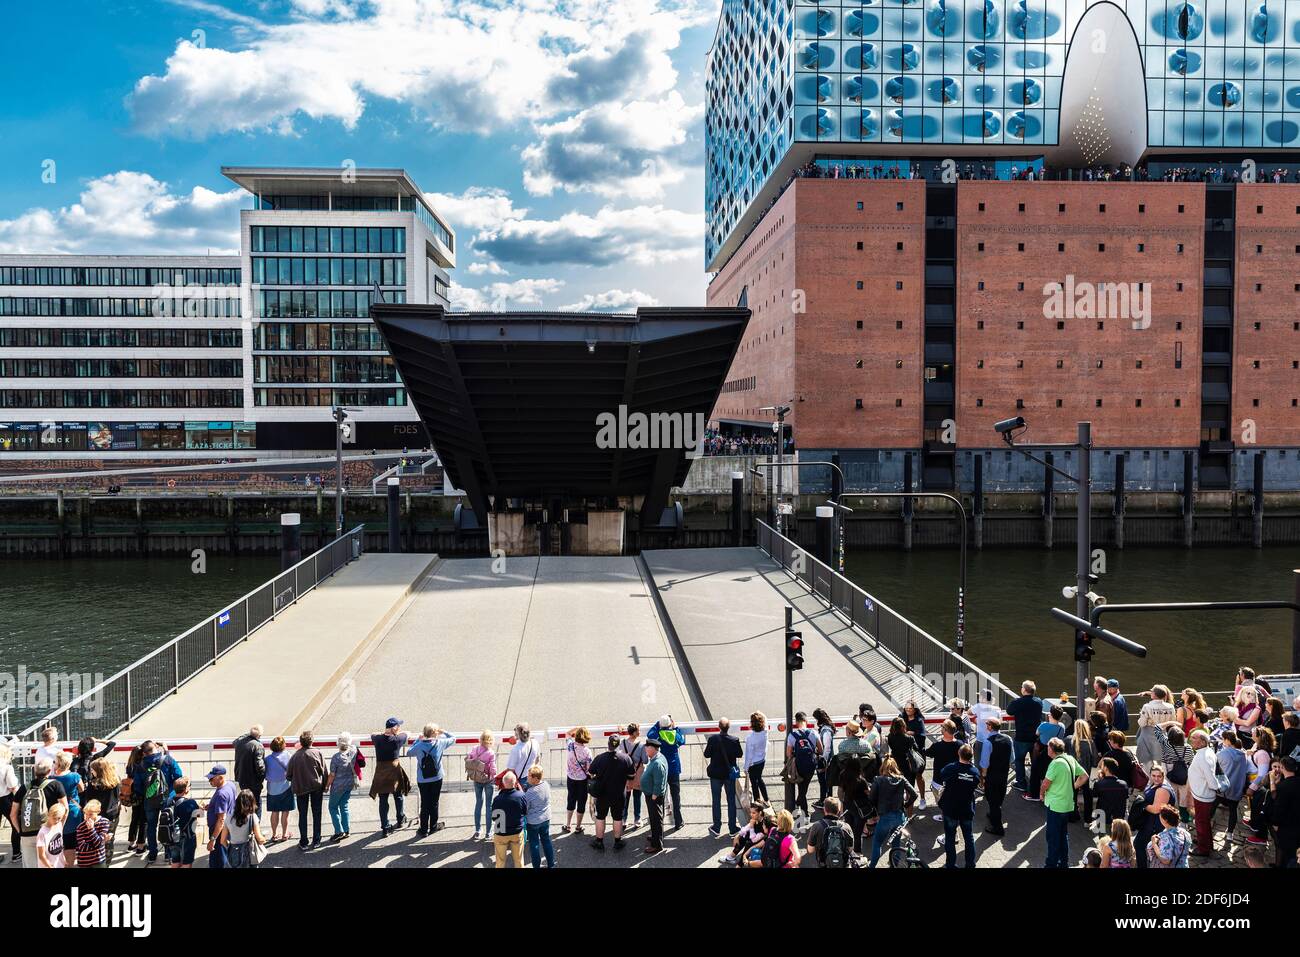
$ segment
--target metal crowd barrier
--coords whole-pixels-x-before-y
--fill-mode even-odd
[[[911,675],[967,676],[967,684],[972,678],[980,690],[993,689],[997,706],[1004,708],[1019,695],[843,576],[820,561],[806,549],[759,520],[757,524],[757,546],[794,576],[848,623],[864,632],[880,650],[891,656]],[[934,688],[939,700],[948,697],[944,688]],[[974,693],[956,696],[974,698]]]
[[[358,525],[269,581],[245,595],[146,656],[129,665],[74,700],[52,712],[19,733],[20,738],[34,740],[45,727],[57,727],[61,739],[74,740],[89,736],[105,740],[128,728],[133,721],[181,687],[314,588],[363,553],[364,526]],[[95,717],[87,717],[85,703],[97,700],[97,696],[103,696]]]

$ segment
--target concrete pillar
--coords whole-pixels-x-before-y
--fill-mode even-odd
[[[1182,507],[1183,529],[1183,543],[1185,548],[1192,548],[1194,541],[1195,479],[1194,453],[1189,450],[1184,452],[1183,460]]]
[[[1113,499],[1114,535],[1116,549],[1122,550],[1124,546],[1125,494],[1125,485],[1126,457],[1125,453],[1118,453],[1115,459]]]
[[[834,569],[838,566],[835,554],[835,509],[830,506],[817,506],[815,511],[816,519],[816,530],[815,541],[816,557],[829,568]]]
[[[1054,547],[1054,514],[1055,510],[1054,493],[1054,472],[1049,468],[1044,469],[1044,484],[1042,512],[1043,516],[1043,543],[1045,548],[1050,549]],[[1052,452],[1046,452],[1045,459],[1049,466],[1054,464],[1054,456]]]
[[[902,546],[904,551],[911,551],[913,546],[913,534],[914,500],[906,496],[902,501],[903,542]],[[913,458],[910,451],[904,451],[904,462],[903,492],[910,494],[913,490]]]
[[[1255,548],[1262,548],[1263,542],[1264,484],[1265,451],[1256,451],[1254,455],[1253,467],[1252,508],[1252,543]]]
[[[743,495],[744,473],[739,471],[732,471],[731,476],[731,542],[733,547],[738,547],[742,545],[743,537]]]
[[[401,523],[400,480],[395,476],[390,476],[387,481],[388,552],[393,553],[401,553],[402,547],[400,528]]]
[[[973,467],[974,475],[972,500],[974,549],[982,551],[982,527],[984,515],[984,495],[983,454],[977,451],[973,453]]]
[[[297,564],[301,559],[301,520],[300,513],[282,513],[280,518],[281,522],[281,567],[282,571],[286,570]]]
[[[66,512],[65,492],[61,487],[57,492],[57,521],[58,553],[60,557],[65,557],[67,553]]]
[[[232,493],[227,493],[226,497],[227,515],[227,529],[229,550],[232,555],[237,554],[238,550],[238,540],[237,527],[235,513],[235,501]]]

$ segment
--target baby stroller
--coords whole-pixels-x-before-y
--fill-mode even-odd
[[[907,826],[907,821],[895,828],[891,834],[886,838],[885,845],[886,854],[890,868],[927,868],[928,866],[919,856],[916,842],[909,833]]]

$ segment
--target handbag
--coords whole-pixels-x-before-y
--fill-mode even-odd
[[[258,842],[251,834],[249,842],[252,861],[254,865],[260,865],[265,859],[267,855],[267,850],[265,844]]]
[[[487,763],[481,759],[473,758],[468,758],[465,763],[466,777],[470,781],[477,784],[483,784],[489,782],[489,776],[486,771]]]
[[[1131,765],[1130,778],[1129,783],[1132,788],[1139,791],[1145,791],[1149,782],[1149,776],[1136,761]]]

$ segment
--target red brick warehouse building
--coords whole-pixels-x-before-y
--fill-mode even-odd
[[[977,454],[987,489],[1041,488],[1043,468],[1007,451],[992,427],[997,420],[1023,415],[1029,442],[1073,442],[1078,421],[1092,422],[1094,477],[1106,489],[1122,454],[1129,488],[1180,489],[1187,457],[1199,488],[1250,488],[1255,453],[1263,452],[1266,488],[1300,489],[1300,167],[1295,150],[1276,150],[1229,117],[1217,136],[1170,146],[1170,119],[1161,128],[1131,95],[1142,88],[1140,51],[1120,45],[1098,58],[1102,77],[1088,104],[1072,113],[1076,47],[1070,47],[1056,114],[1046,117],[1039,136],[949,137],[947,124],[910,142],[906,107],[899,127],[871,139],[866,106],[801,113],[800,102],[831,104],[853,91],[867,104],[872,79],[827,68],[827,39],[862,28],[864,15],[815,4],[806,24],[800,0],[789,33],[794,63],[787,77],[775,47],[767,69],[734,70],[724,61],[755,26],[727,4],[710,59],[708,119],[709,306],[745,304],[754,312],[711,418],[723,433],[771,432],[770,406],[789,404],[788,436],[805,460],[837,453],[853,488],[898,488],[909,471],[917,488],[970,490]],[[979,72],[954,82],[987,90],[1007,85],[1028,98],[1033,81]],[[907,104],[905,62],[893,82]],[[860,113],[858,134],[850,136],[846,117]],[[1085,17],[1116,16],[1115,11],[1089,7]],[[841,44],[838,57],[867,56]]]

